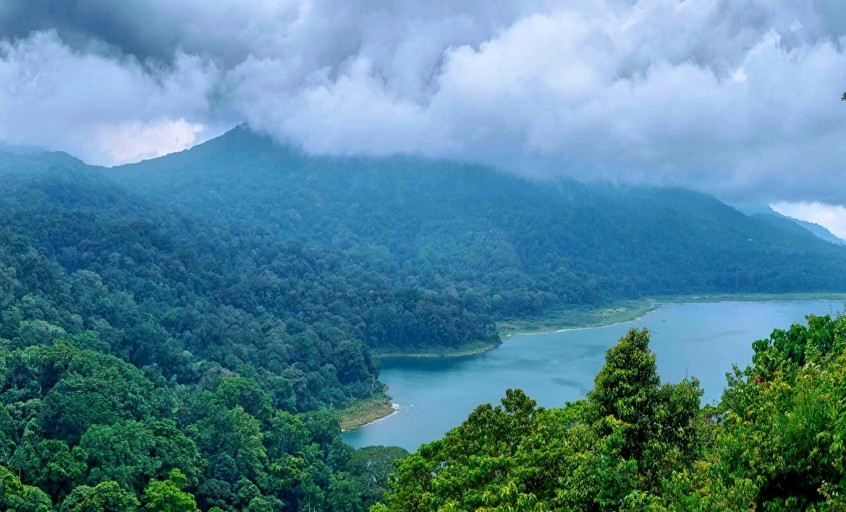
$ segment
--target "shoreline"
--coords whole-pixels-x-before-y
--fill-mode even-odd
[[[380,360],[387,359],[423,359],[446,358],[456,358],[467,357],[481,354],[494,349],[500,346],[502,342],[476,345],[464,349],[452,351],[440,352],[410,352],[412,353],[398,352],[375,353],[372,355]]]
[[[589,325],[572,327],[554,328],[521,332],[511,332],[504,334],[504,340],[510,339],[513,336],[519,335],[522,336],[531,336],[551,333],[555,333],[575,331],[593,329],[606,327],[610,327],[642,319],[654,311],[660,308],[664,303],[656,303],[649,310],[635,317],[620,320],[610,323],[604,323],[593,325]]]
[[[340,424],[341,432],[348,432],[383,419],[394,414],[399,411],[399,405],[391,402],[390,398],[384,393],[366,400],[358,402],[340,411]]]
[[[385,414],[377,417],[364,423],[360,424],[356,424],[352,426],[346,427],[341,427],[341,433],[345,433],[354,431],[361,428],[377,423],[394,415],[400,412],[401,406],[395,403],[390,403],[391,408],[392,409]]]
[[[638,320],[664,305],[729,302],[774,302],[797,301],[836,301],[843,300],[846,306],[846,292],[793,292],[784,294],[772,293],[705,294],[697,295],[659,296],[623,302],[621,306],[601,309],[566,311],[556,320],[555,316],[527,321],[506,321],[501,324],[515,323],[518,325],[499,329],[503,342],[515,335],[530,335],[605,327]],[[592,317],[598,319],[575,325],[570,319],[571,315],[580,313],[587,317]],[[610,311],[619,314],[602,317],[602,313]],[[539,322],[545,325],[536,328],[528,325]],[[630,314],[623,313],[627,310]],[[521,329],[518,326],[527,328]]]
[[[462,350],[446,352],[391,353],[373,354],[379,359],[424,359],[469,357],[481,354],[495,349],[515,335],[534,335],[606,327],[639,320],[664,305],[678,304],[730,302],[828,301],[843,300],[846,304],[846,292],[828,292],[802,293],[768,294],[728,294],[664,296],[617,303],[615,307],[590,310],[570,310],[559,312],[559,316],[551,315],[546,318],[524,321],[508,321],[497,324],[502,341],[500,343],[479,345]],[[382,420],[399,412],[401,406],[390,402],[388,395],[384,394],[351,406],[342,412],[341,432],[348,432]],[[574,318],[579,318],[584,321],[576,323]],[[534,328],[539,323],[543,325]]]

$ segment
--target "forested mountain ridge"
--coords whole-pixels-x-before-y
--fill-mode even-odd
[[[240,128],[187,152],[121,168],[96,168],[61,153],[0,156],[0,339],[0,483],[8,500],[0,508],[20,510],[130,510],[166,499],[224,510],[363,510],[382,496],[390,463],[404,453],[379,449],[354,451],[340,441],[336,409],[383,393],[373,350],[444,350],[499,343],[495,319],[542,314],[552,308],[602,305],[618,299],[658,294],[739,291],[846,290],[846,251],[805,233],[793,232],[752,219],[706,195],[679,190],[580,184],[576,182],[534,183],[470,165],[405,157],[383,159],[311,157]]]
[[[123,223],[140,228],[146,219],[157,227],[140,235],[183,240],[180,250],[203,260],[190,263],[192,272],[171,275],[175,282],[201,279],[206,269],[227,275],[227,294],[213,281],[204,286],[219,301],[242,311],[287,311],[310,323],[328,312],[355,327],[354,336],[374,349],[392,352],[495,342],[492,320],[540,316],[551,310],[607,304],[616,300],[660,295],[747,292],[846,291],[846,252],[793,225],[747,216],[709,196],[691,191],[578,183],[570,180],[536,183],[497,173],[490,169],[461,163],[408,157],[376,158],[311,157],[240,126],[220,137],[183,152],[119,168],[92,168],[64,154],[13,155],[0,166],[7,178],[5,203],[16,203],[23,219],[34,217],[26,208],[55,211],[71,208],[74,197],[89,197],[87,215],[103,214],[95,202],[122,189],[123,196],[109,212],[140,221]],[[322,311],[307,316],[289,289],[305,281],[273,265],[282,246],[315,254],[326,279],[303,295],[340,285],[343,291],[319,292]],[[101,240],[101,233],[65,234],[60,242],[44,240],[55,224],[42,215],[43,226],[26,228],[41,241],[38,245],[70,272],[86,267],[74,252],[80,239]],[[159,251],[173,260],[172,243]],[[126,211],[127,203],[135,205],[130,217]],[[107,251],[100,247],[100,267]]]
[[[360,336],[363,327],[351,324],[358,310],[345,274],[355,275],[355,284],[368,283],[367,296],[393,292],[374,272],[338,263],[336,256],[298,243],[269,242],[242,234],[238,241],[222,226],[169,215],[92,174],[54,166],[50,157],[46,167],[0,176],[0,410],[0,509],[18,511],[130,511],[143,506],[148,510],[284,510],[311,509],[363,510],[381,495],[390,461],[404,453],[399,449],[354,451],[340,441],[338,418],[330,409],[382,393],[376,366]],[[257,281],[270,269],[287,278],[281,285],[297,307],[277,306],[271,313],[251,301]],[[338,316],[333,308],[339,297],[347,298]]]
[[[473,165],[408,157],[378,158],[314,157],[278,144],[241,126],[218,138],[176,155],[106,171],[109,177],[147,198],[178,205],[203,216],[250,222],[284,238],[293,238],[350,253],[378,253],[396,265],[405,282],[453,293],[498,318],[541,314],[548,309],[576,304],[599,304],[618,298],[687,293],[843,290],[844,251],[803,231],[792,231],[745,215],[707,195],[681,190],[579,183],[571,180],[535,183]]]

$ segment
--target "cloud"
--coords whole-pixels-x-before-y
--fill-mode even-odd
[[[119,164],[135,162],[140,160],[163,156],[167,154],[184,150],[194,145],[197,139],[197,135],[203,131],[204,126],[200,124],[190,123],[181,118],[176,120],[164,120],[148,122],[131,121],[113,125],[104,125],[95,129],[95,139],[98,143],[97,148],[105,154],[112,163]]]
[[[54,31],[36,33],[28,38],[0,44],[0,140],[13,144],[34,145],[70,152],[91,163],[110,164],[162,154],[163,149],[177,150],[194,143],[210,111],[208,98],[217,80],[216,68],[196,57],[179,53],[170,68],[144,67],[133,56],[106,56],[75,51],[64,45]],[[160,129],[170,132],[172,136],[155,132]],[[147,140],[127,140],[144,136]],[[160,142],[158,149],[148,146]],[[173,143],[173,135],[181,142]]]
[[[792,2],[709,0],[601,0],[596,2],[525,0],[495,6],[479,0],[373,2],[369,0],[198,1],[130,0],[121,3],[81,0],[60,8],[47,0],[10,0],[0,7],[0,32],[8,37],[0,52],[0,141],[64,147],[88,160],[112,163],[155,155],[205,138],[244,119],[254,128],[316,153],[381,155],[411,153],[486,162],[534,177],[569,176],[695,187],[733,200],[846,203],[845,170],[846,113],[839,99],[846,86],[846,7],[838,0],[799,0]],[[61,112],[50,129],[43,120],[48,110]]]

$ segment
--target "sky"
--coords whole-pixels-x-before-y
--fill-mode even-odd
[[[770,204],[846,236],[846,104],[839,100],[846,89],[846,3],[841,0],[557,0],[426,0],[74,0],[3,0],[0,4],[0,144],[23,145],[66,151],[92,164],[117,165],[186,149],[241,123],[312,153],[346,155],[416,154],[488,163],[509,172],[542,179],[560,176],[688,187],[729,200]]]

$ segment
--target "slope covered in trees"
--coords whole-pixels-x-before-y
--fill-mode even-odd
[[[81,261],[98,261],[94,249],[100,243],[113,248],[110,265],[85,267],[70,274],[55,261],[65,261],[56,253],[49,259],[25,237],[8,231],[30,222],[42,227],[43,245],[61,231],[39,224],[50,211],[34,208],[29,216],[13,210],[3,211],[4,229],[0,234],[0,489],[0,510],[31,511],[172,510],[289,510],[308,509],[366,510],[384,488],[384,461],[403,455],[395,450],[354,451],[340,441],[338,417],[327,409],[379,391],[376,370],[364,346],[336,330],[266,315],[257,317],[199,296],[190,281],[172,283],[174,290],[163,277],[173,262],[148,248],[155,230],[146,224],[147,238],[134,229],[87,221],[83,212],[47,217],[53,222],[94,229],[89,242],[78,244]],[[127,238],[131,248],[109,240],[112,229]],[[70,237],[79,232],[69,228],[63,233]],[[181,254],[179,261],[191,262],[189,255]],[[146,272],[158,272],[158,277],[144,277]],[[140,259],[147,248],[149,261]]]
[[[587,184],[564,180],[540,184],[504,175],[485,167],[408,157],[376,158],[339,158],[308,156],[241,127],[185,152],[104,172],[133,192],[201,216],[259,226],[281,238],[293,238],[359,259],[377,253],[403,282],[456,296],[468,309],[501,318],[523,317],[574,306],[604,304],[619,298],[698,293],[846,290],[846,251],[801,230],[792,230],[746,216],[709,196],[682,190]]]
[[[695,378],[675,384],[660,384],[653,355],[648,348],[649,332],[633,329],[606,353],[606,362],[586,398],[559,409],[542,409],[521,392],[509,390],[499,406],[482,405],[460,426],[402,461],[387,493],[387,503],[370,510],[462,511],[479,510],[520,512],[558,510],[701,511],[754,510],[778,511],[799,510],[836,511],[846,508],[846,467],[844,463],[846,432],[846,317],[808,317],[808,326],[794,325],[788,331],[777,330],[767,339],[755,341],[753,364],[728,374],[728,385],[718,405],[700,408],[701,391]]]
[[[499,342],[495,320],[663,292],[846,290],[846,251],[801,232],[791,232],[751,219],[709,197],[689,192],[591,185],[567,182],[539,184],[499,175],[488,169],[417,159],[334,159],[305,156],[241,129],[187,152],[121,169],[98,169],[59,153],[0,157],[0,504],[6,510],[213,510],[365,510],[382,496],[391,462],[405,456],[401,450],[376,448],[355,451],[340,442],[336,410],[382,394],[374,351],[454,350]],[[652,395],[665,417],[683,418],[696,387],[658,387]],[[661,448],[640,444],[629,456],[650,450],[675,458],[676,438],[671,436]],[[584,443],[598,443],[622,427],[610,421],[603,431],[585,431]],[[508,429],[511,433],[534,429],[534,411]],[[643,492],[653,492],[663,476],[659,462]],[[528,401],[514,393],[514,411],[529,411]],[[655,434],[646,422],[638,435],[641,440]],[[500,412],[484,413],[492,429]],[[501,434],[502,444],[520,448]]]

